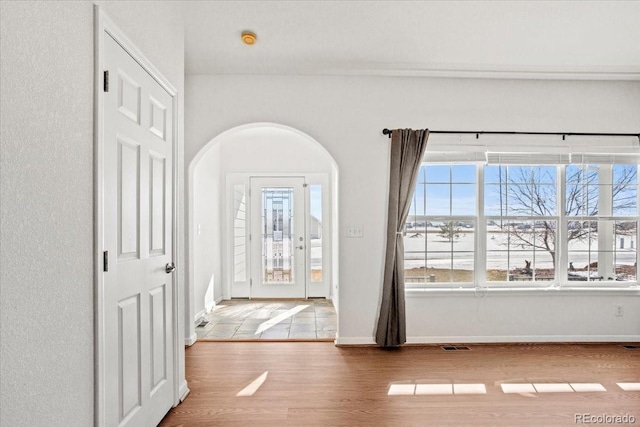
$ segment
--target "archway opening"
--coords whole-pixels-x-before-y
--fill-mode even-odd
[[[272,123],[254,123],[230,129],[213,138],[190,163],[188,181],[188,286],[186,312],[187,335],[191,344],[201,333],[197,326],[216,305],[234,298],[273,298],[326,299],[338,313],[338,168],[334,159],[321,144],[310,136],[294,128]],[[329,338],[332,330],[317,334],[316,338]],[[269,306],[279,313],[289,306]],[[296,209],[295,220],[292,212],[294,205]]]

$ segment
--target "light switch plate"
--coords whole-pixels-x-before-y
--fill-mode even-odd
[[[350,238],[362,238],[363,236],[363,227],[361,226],[357,226],[355,227],[349,227],[347,230],[347,237]]]

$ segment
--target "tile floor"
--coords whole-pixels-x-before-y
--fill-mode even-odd
[[[335,308],[330,300],[320,299],[278,300],[259,300],[234,299],[221,301],[205,318],[208,323],[195,328],[199,340],[279,340],[296,339],[303,340],[335,340],[337,320]]]

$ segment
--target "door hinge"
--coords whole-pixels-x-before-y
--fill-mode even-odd
[[[250,289],[252,286],[252,279],[250,279]]]
[[[308,186],[307,182],[306,184],[305,182],[303,185],[304,188],[307,188]]]
[[[250,233],[249,238],[250,242],[252,240],[252,236]]]
[[[106,70],[104,72],[104,77],[103,88],[104,92],[109,92],[109,72],[110,71]]]
[[[109,267],[108,260],[108,251],[104,251],[103,254],[103,270],[104,272],[108,272]]]

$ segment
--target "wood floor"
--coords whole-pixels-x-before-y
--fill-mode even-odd
[[[640,383],[640,349],[629,350],[617,345],[586,345],[564,344],[542,345],[476,345],[465,351],[445,351],[439,347],[405,347],[395,350],[384,350],[372,347],[337,347],[327,342],[275,342],[269,343],[199,342],[186,350],[187,379],[191,393],[183,403],[171,411],[162,422],[162,426],[477,426],[576,426],[576,414],[633,416],[640,425],[640,391],[625,391],[616,383]],[[426,385],[440,384],[439,388],[451,390],[451,384],[458,385],[453,394],[415,394]],[[251,396],[235,396],[267,371],[265,382]],[[522,384],[532,391],[519,393],[505,393],[502,384]],[[484,385],[485,394],[463,394],[463,384]],[[598,384],[607,391],[578,392],[580,384]],[[548,384],[564,385],[565,392],[543,392]],[[410,394],[389,395],[390,391]]]

